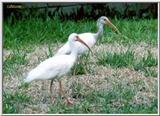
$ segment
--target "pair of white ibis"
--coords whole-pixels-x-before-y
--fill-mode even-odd
[[[61,77],[70,71],[76,60],[78,55],[83,53],[89,50],[91,51],[91,49],[90,49],[96,42],[97,38],[101,36],[103,32],[104,23],[105,24],[107,24],[112,28],[119,33],[118,29],[111,23],[107,17],[103,16],[98,19],[97,24],[98,28],[98,32],[96,33],[86,33],[78,34],[74,33],[70,34],[70,35],[67,42],[58,51],[55,56],[51,57],[52,58],[47,59],[41,63],[35,68],[29,72],[27,77],[24,81],[28,83],[34,80],[51,80],[50,87],[50,91],[52,100],[55,101],[54,96],[52,96],[52,88],[53,80],[57,78],[59,80],[60,94],[61,95],[63,95],[66,99],[69,105],[73,103],[73,101],[66,97],[63,90],[61,79]]]

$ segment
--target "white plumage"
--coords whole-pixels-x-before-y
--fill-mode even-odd
[[[98,32],[96,33],[90,33],[90,32],[78,34],[78,35],[81,39],[82,40],[91,48],[96,42],[97,40],[97,38],[101,37],[103,33],[103,28],[105,24],[107,24],[117,32],[119,33],[118,29],[111,23],[107,17],[103,16],[101,16],[97,21]],[[71,53],[71,49],[69,45],[69,44],[68,40],[57,52],[56,55],[66,54],[70,54]],[[88,48],[82,44],[78,42],[75,43],[78,51],[78,54],[81,54],[89,50],[88,49]]]
[[[93,35],[95,34],[91,33],[86,33],[84,34],[78,34],[78,36],[91,48],[96,42],[96,38],[95,40]],[[56,54],[56,55],[69,54],[71,53],[71,50],[69,45],[69,41],[67,41],[58,51]],[[89,50],[88,49],[88,48],[84,45],[79,42],[74,43],[76,44],[76,48],[78,52],[78,54],[81,54]]]
[[[52,93],[51,89],[53,81],[55,78],[59,78],[60,86],[61,94],[63,91],[61,86],[62,86],[60,79],[60,77],[61,77],[70,71],[71,68],[74,64],[76,60],[78,52],[76,48],[77,48],[75,43],[78,42],[80,42],[86,46],[90,49],[85,42],[84,42],[80,39],[76,33],[71,33],[68,39],[68,44],[71,50],[71,52],[69,55],[63,54],[61,55],[57,55],[45,60],[46,61],[41,62],[38,66],[29,72],[27,78],[25,80],[26,83],[28,83],[34,80],[51,80],[50,88],[50,92]],[[70,101],[68,100],[67,100],[68,102]]]
[[[30,82],[34,80],[45,80],[52,79],[56,77],[60,77],[68,72],[73,65],[75,61],[75,57],[73,57],[70,55],[58,55],[60,56],[55,56],[48,59],[47,59],[41,63],[34,69],[30,71],[25,81],[26,82]]]

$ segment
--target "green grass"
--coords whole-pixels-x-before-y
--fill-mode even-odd
[[[98,64],[104,65],[104,66],[109,64],[110,65],[115,68],[125,67],[129,67],[133,65],[134,63],[134,58],[135,60],[134,55],[134,53],[133,52],[128,50],[128,51],[120,53],[111,53],[109,52],[103,53],[98,56],[102,57],[98,59],[100,59],[98,62]]]
[[[105,33],[101,41],[103,43],[114,42],[116,41],[127,44],[137,43],[137,44],[142,41],[143,41],[149,44],[156,45],[157,45],[157,20],[152,19],[150,20],[113,20],[113,22],[118,28],[122,34],[124,36],[116,35],[118,34],[108,33],[106,30]]]
[[[3,41],[4,48],[14,49],[16,48],[23,47],[23,48],[28,46],[28,44],[40,44],[49,43],[66,42],[68,37],[70,33],[77,32],[75,33],[92,32],[96,32],[97,30],[96,26],[96,22],[92,20],[84,20],[76,22],[72,21],[66,21],[62,22],[56,18],[54,19],[48,18],[45,20],[40,19],[42,18],[27,18],[29,19],[17,20],[15,24],[12,24],[7,20],[4,22],[3,33],[4,38]],[[157,45],[157,20],[153,19],[147,20],[146,19],[140,20],[121,20],[111,19],[112,21],[117,27],[121,32],[124,35],[128,37],[126,38],[121,36],[114,33],[109,27],[105,27],[104,32],[104,36],[99,40],[101,43],[116,42],[116,41],[124,43],[132,43],[144,41],[147,43],[154,44],[152,45]]]
[[[83,54],[77,59],[78,63],[75,64],[72,69],[72,74],[76,73],[74,74],[76,75],[80,75],[88,73],[91,73],[92,72],[92,68],[91,70],[90,65],[88,61],[89,61],[89,57],[87,56],[89,56],[89,52],[84,54]]]
[[[156,71],[150,68],[155,67],[157,67],[158,63],[158,61],[148,50],[148,54],[146,58],[145,56],[141,59],[140,60],[136,58],[135,53],[130,50],[125,51],[127,52],[115,53],[108,52],[104,53],[100,53],[97,64],[105,66],[108,66],[109,65],[114,68],[120,68],[125,67],[132,68],[136,71],[140,71],[139,70],[144,72],[145,76],[150,76],[157,77],[157,72],[154,72]]]
[[[146,57],[142,57],[144,58],[140,59],[140,61],[134,64],[134,68],[137,72],[139,70],[144,71],[145,75],[146,76],[150,76],[157,77],[158,73],[157,75],[157,71],[156,73],[155,70],[154,70],[150,67],[157,67],[158,63],[158,60],[155,58],[154,58],[152,54],[148,51],[148,56]]]
[[[3,62],[3,66],[4,72],[2,73],[7,74],[13,75],[11,74],[16,73],[15,71],[19,68],[18,65],[26,65],[27,63],[27,61],[25,57],[26,57],[26,53],[20,51],[14,50],[13,53],[11,53],[10,57],[6,60]]]
[[[79,21],[77,26],[77,22],[67,21],[63,22],[59,22],[61,21],[57,19],[52,19],[48,18],[47,20],[43,21],[43,20],[39,18],[37,19],[32,19],[17,21],[17,23],[12,25],[8,22],[5,22],[4,27],[4,35],[5,37],[4,42],[4,46],[5,48],[12,47],[12,46],[15,47],[15,44],[19,43],[19,46],[29,44],[34,44],[47,43],[51,42],[54,43],[59,42],[63,42],[67,41],[67,39],[70,33],[76,32],[78,33],[84,31],[84,32],[90,30],[88,27],[93,28],[95,27],[90,26],[89,27],[90,23],[86,23],[88,24],[86,25],[83,23],[87,21],[80,22]],[[93,24],[93,21],[92,22]],[[16,29],[13,29],[14,28]],[[36,40],[36,43],[35,42]]]
[[[15,92],[17,93],[12,94],[14,93],[4,93],[3,96],[3,113],[7,114],[8,113],[18,113],[21,108],[20,107],[24,105],[22,104],[29,102],[30,100],[30,95],[29,97],[26,93],[20,92]]]

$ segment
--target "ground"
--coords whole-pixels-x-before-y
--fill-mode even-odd
[[[65,106],[65,107],[69,109],[62,108],[62,104],[64,105],[63,100],[62,101],[57,98],[59,100],[54,104],[51,103],[49,91],[49,86],[50,82],[49,80],[45,81],[35,81],[30,84],[28,88],[19,88],[26,74],[32,69],[37,66],[39,62],[43,61],[49,53],[48,47],[47,45],[43,45],[39,46],[31,46],[35,50],[28,52],[25,58],[27,65],[20,65],[10,74],[5,74],[3,81],[3,89],[6,93],[10,93],[14,95],[17,92],[22,93],[29,97],[29,100],[23,103],[18,103],[20,102],[15,103],[15,106],[18,107],[18,113],[65,113],[74,113],[73,107],[77,108],[74,112],[83,113],[104,113],[108,111],[103,110],[104,105],[103,103],[105,99],[103,97],[99,99],[99,96],[106,96],[98,94],[103,94],[106,92],[111,93],[112,92],[109,103],[104,106],[111,109],[112,113],[121,113],[121,111],[117,112],[116,109],[125,106],[126,101],[129,105],[147,104],[152,104],[153,100],[157,99],[157,78],[153,75],[145,76],[144,71],[137,71],[132,68],[127,67],[115,68],[109,65],[105,66],[96,64],[98,61],[97,57],[91,54],[90,53],[88,65],[90,66],[88,74],[76,75],[69,74],[63,78],[64,87],[67,95],[74,99],[75,103],[73,106]],[[129,45],[129,46],[117,43],[99,44],[93,47],[92,49],[96,55],[105,51],[108,52],[117,53],[126,52],[129,47],[133,51],[136,58],[141,59],[148,55],[148,50],[150,50],[154,58],[157,58],[157,47],[152,46],[143,42],[142,43]],[[3,54],[4,54],[3,59],[6,60],[12,57],[14,51],[4,49]],[[51,52],[55,53],[56,49],[64,44],[51,44]],[[54,87],[53,85],[55,95],[58,97],[58,82],[54,82]],[[124,95],[115,95],[118,91],[123,93],[123,89],[124,90]],[[157,74],[157,66],[152,67]],[[93,96],[96,95],[95,98],[87,98],[87,96]],[[151,111],[151,113],[155,113],[158,111],[155,108],[154,112]],[[85,106],[89,109],[80,108]],[[130,93],[126,93],[127,90]],[[133,95],[127,95],[131,93]],[[20,52],[25,52],[24,50]]]

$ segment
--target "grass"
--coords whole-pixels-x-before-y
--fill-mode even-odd
[[[150,44],[157,45],[157,27],[154,25],[157,25],[157,20],[113,20],[113,23],[118,26],[118,28],[120,31],[124,36],[120,36],[115,34],[109,33],[106,31],[105,30],[105,35],[106,35],[108,39],[104,38],[105,36],[102,38],[102,43],[111,42],[116,41],[128,44],[130,43],[130,44],[134,43],[138,43],[142,41],[143,41]],[[125,36],[127,37],[124,37]]]
[[[129,67],[133,65],[134,61],[134,54],[133,52],[128,50],[129,51],[124,52],[117,54],[119,53],[109,53],[111,52],[101,53],[100,56],[102,58],[98,58],[100,59],[98,62],[98,64],[105,65],[109,64],[110,65],[113,67],[117,68],[124,67]]]
[[[4,72],[2,73],[6,74],[10,74],[10,75],[14,73],[15,73],[15,72],[19,67],[16,66],[19,65],[26,65],[27,64],[27,60],[25,59],[26,55],[24,52],[21,52],[17,50],[14,50],[13,53],[11,53],[10,57],[6,60],[3,62]]]
[[[26,103],[30,101],[30,96],[29,96],[25,93],[21,92],[18,92],[14,93],[4,93],[3,96],[3,113],[7,113],[5,114],[10,113],[18,113],[21,106],[25,103]]]
[[[121,84],[114,85],[113,88],[107,91],[102,91],[104,90],[98,91],[93,91],[93,90],[87,93],[83,93],[84,95],[83,100],[81,97],[81,100],[77,103],[72,106],[68,107],[66,104],[62,103],[57,103],[61,101],[58,101],[55,105],[51,106],[48,112],[49,113],[90,113],[108,113],[106,114],[115,113],[143,113],[149,113],[158,112],[156,111],[157,103],[156,105],[157,99],[158,98],[154,98],[151,102],[152,103],[145,104],[147,103],[134,103],[133,100],[136,94],[136,89],[131,87],[131,85],[126,85],[121,83]],[[76,90],[78,94],[83,87],[83,85],[78,84],[77,87],[80,88]]]
[[[78,63],[73,66],[72,70],[72,74],[76,73],[74,74],[76,75],[80,75],[85,74],[89,72],[91,73],[92,72],[92,68],[91,70],[89,63],[88,65],[89,57],[89,51],[88,53],[82,54],[78,59]]]
[[[151,68],[153,67],[157,67],[158,63],[158,60],[155,58],[154,58],[152,54],[148,51],[148,56],[147,57],[143,57],[138,63],[135,63],[134,68],[136,71],[139,70],[144,71],[145,75],[146,76],[150,76],[157,77],[157,75],[158,75],[156,71]]]
[[[30,19],[17,20],[15,24],[11,24],[9,21],[5,21],[3,30],[4,30],[3,34],[5,38],[3,39],[4,43],[4,48],[11,48],[13,49],[21,47],[24,48],[24,46],[28,46],[28,44],[37,44],[52,43],[63,42],[67,41],[67,37],[68,37],[70,33],[77,32],[77,33],[90,32],[96,32],[97,30],[96,26],[95,21],[84,20],[76,22],[70,21],[66,21],[62,22],[56,18],[54,19],[47,18],[46,20],[43,20],[39,18],[28,18]],[[124,35],[128,37],[126,38],[125,38],[112,32],[108,27],[105,28],[104,35],[100,41],[101,43],[105,43],[118,41],[124,43],[132,43],[144,41],[150,44],[157,45],[157,20],[153,19],[149,20],[118,20],[112,19],[112,21],[117,27],[121,32]]]
[[[125,67],[132,68],[137,71],[139,71],[139,70],[144,72],[145,76],[150,76],[157,77],[157,72],[150,68],[155,67],[157,67],[158,63],[158,60],[152,55],[150,51],[148,51],[148,54],[145,58],[145,56],[141,59],[140,60],[135,57],[134,52],[130,51],[132,50],[128,50],[125,52],[117,53],[113,53],[109,52],[103,53],[100,54],[99,61],[98,60],[97,64],[107,66],[109,65],[113,67],[114,68],[120,68]]]
[[[38,46],[48,45],[47,48],[48,52],[44,54],[44,57],[37,56],[39,62],[43,59],[50,57],[54,55],[52,48],[52,42],[56,46],[57,43],[62,43],[66,42],[68,37],[70,33],[75,32],[79,33],[88,32],[97,32],[95,21],[91,20],[80,20],[76,22],[70,20],[63,21],[63,22],[56,18],[52,19],[47,17],[45,21],[40,18],[27,18],[29,19],[15,20],[14,24],[11,23],[10,19],[4,21],[3,30],[3,48],[12,51],[10,56],[3,62],[3,74],[5,83],[3,84],[9,88],[7,83],[11,83],[16,77],[17,81],[23,75],[21,75],[26,68],[30,68],[36,64],[29,63],[29,59],[27,59],[27,54],[35,52],[35,48],[40,47]],[[144,93],[137,88],[140,86],[145,86],[145,84],[137,82],[134,87],[131,82],[128,84],[121,78],[119,81],[112,84],[111,81],[107,81],[105,86],[111,84],[110,88],[97,90],[97,88],[100,86],[97,84],[95,89],[91,89],[87,86],[82,83],[72,83],[70,87],[71,91],[71,97],[77,101],[73,106],[67,106],[59,97],[55,104],[49,104],[45,102],[41,104],[48,104],[48,110],[46,113],[73,113],[77,114],[82,113],[110,113],[108,114],[117,113],[157,113],[157,100],[156,95],[157,90],[154,86],[155,91],[151,92],[153,96],[146,103],[144,99],[139,102],[135,98],[138,93]],[[123,20],[111,19],[114,25],[116,25],[123,35],[127,37],[121,36],[116,34],[107,27],[104,29],[104,33],[102,38],[98,40],[98,43],[103,44],[116,42],[125,45],[140,44],[138,43],[143,42],[152,47],[157,47],[157,19],[129,20]],[[110,67],[114,69],[120,69],[124,67],[131,69],[138,72],[143,72],[146,77],[157,77],[157,73],[156,71],[158,62],[151,52],[148,52],[148,55],[138,59],[134,52],[129,49],[125,52],[115,53],[109,52],[99,53],[98,55],[97,68],[101,65],[105,67]],[[34,94],[40,93],[45,90],[43,90],[36,93],[30,93],[30,96],[24,92],[20,92],[19,89],[27,89],[29,85],[22,85],[17,89],[11,89],[15,92],[10,92],[10,89],[4,89],[3,100],[3,113],[21,113],[25,106],[27,106],[30,102],[30,97]],[[80,75],[84,76],[85,73],[83,68],[90,59],[86,59],[85,55],[82,55],[80,59],[86,63],[84,64],[79,64],[75,66],[77,68],[76,75]],[[86,76],[92,76],[95,80],[93,73],[94,70],[93,67],[88,67],[89,73],[90,74]],[[109,78],[115,80],[119,75],[117,75]],[[147,95],[140,96],[143,98],[148,98],[148,94],[146,91]],[[31,99],[34,101],[38,101],[39,97]],[[147,78],[151,82],[156,78]],[[104,74],[103,75],[97,75],[101,78],[101,76],[108,76]],[[39,112],[44,112],[41,109],[39,108]],[[140,76],[140,81],[145,81],[145,79],[142,80]],[[38,54],[42,54],[43,50]],[[148,86],[152,89],[152,85]],[[156,86],[157,83],[152,84]],[[48,97],[46,101],[50,100]],[[91,62],[89,65],[93,65]],[[33,55],[33,57],[37,55]],[[102,80],[103,82],[106,80]],[[43,95],[40,97],[44,97]],[[38,105],[41,103],[37,103]]]

